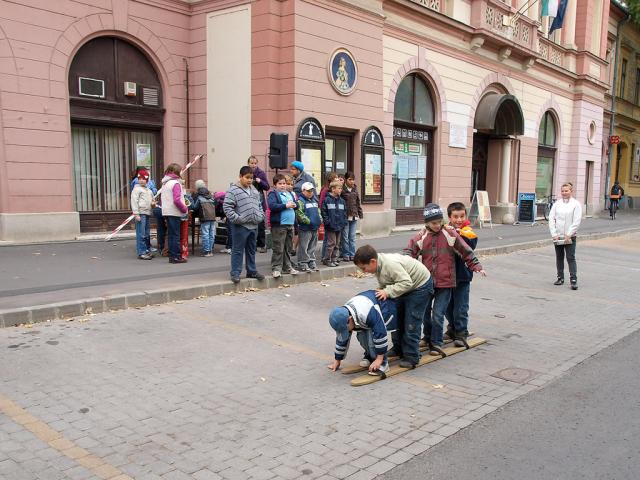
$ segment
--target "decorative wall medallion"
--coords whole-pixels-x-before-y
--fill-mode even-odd
[[[357,65],[351,53],[347,50],[343,48],[339,48],[331,55],[328,66],[328,74],[332,86],[339,94],[347,96],[354,92],[357,83],[358,77]]]

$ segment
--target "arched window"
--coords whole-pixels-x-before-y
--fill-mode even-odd
[[[548,110],[543,116],[539,128],[536,182],[536,195],[539,200],[543,199],[553,193],[553,176],[555,164],[556,150],[556,139],[557,135],[556,126],[556,122],[553,114]]]
[[[555,121],[551,112],[547,111],[544,115],[540,124],[539,131],[539,145],[549,147],[555,147],[556,141],[556,130]]]
[[[395,99],[394,120],[432,126],[434,125],[434,113],[433,102],[426,82],[418,74],[410,74],[403,79],[398,88]]]
[[[433,100],[426,80],[417,73],[407,75],[399,85],[395,95],[394,112],[393,156],[394,162],[392,178],[392,206],[396,211],[396,225],[420,223],[423,219],[423,211],[425,204],[431,201],[433,184],[433,136],[436,124]]]

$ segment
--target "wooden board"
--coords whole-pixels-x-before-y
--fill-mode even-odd
[[[351,382],[351,386],[359,386],[366,385],[377,382],[384,379],[380,376],[374,376],[366,374],[355,378]],[[386,374],[387,378],[413,369],[400,367],[399,365],[393,365]],[[423,355],[417,367],[440,360],[443,357],[439,356]],[[465,351],[465,347],[448,346],[443,349],[447,356],[453,355]],[[469,347],[473,348],[486,342],[486,339],[479,338],[476,338],[468,340]]]
[[[347,375],[369,370],[368,367],[363,367],[357,364],[355,365],[349,365],[340,368],[341,373]],[[420,351],[423,352],[427,351],[427,347],[422,339],[420,342]],[[400,357],[394,356],[386,358],[389,363],[399,360]],[[454,341],[451,339],[445,339],[444,342],[445,345],[451,344]],[[474,332],[470,332],[468,337],[472,337],[474,334]]]

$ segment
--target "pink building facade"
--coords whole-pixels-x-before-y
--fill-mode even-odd
[[[224,190],[253,153],[269,172],[270,133],[288,133],[289,160],[300,159],[320,184],[326,173],[354,171],[365,204],[362,234],[387,233],[396,225],[420,222],[424,204],[461,201],[469,207],[475,191],[485,192],[493,222],[513,222],[519,193],[556,194],[564,181],[574,182],[576,197],[593,213],[600,205],[603,165],[603,110],[609,75],[607,36],[609,1],[570,1],[564,27],[548,38],[549,19],[539,17],[537,4],[526,8],[525,2],[489,0],[326,0],[191,1],[172,0],[52,0],[43,7],[41,1],[4,5],[0,26],[0,241],[30,241],[74,238],[82,232],[105,231],[127,216],[130,173],[138,165],[146,165],[158,181],[169,162],[185,163],[197,153],[207,154],[189,173],[188,184],[204,177],[213,190]]]

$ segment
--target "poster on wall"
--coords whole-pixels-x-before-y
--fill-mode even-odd
[[[365,154],[365,163],[364,167],[365,175],[365,196],[382,196],[382,155],[379,153],[368,153]]]
[[[305,171],[312,175],[318,185],[321,185],[321,177],[322,167],[321,163],[322,159],[322,150],[315,148],[301,148],[301,160],[305,167]]]
[[[151,168],[152,164],[151,151],[151,144],[136,144],[136,166],[146,167]]]

